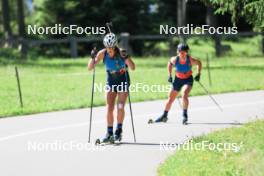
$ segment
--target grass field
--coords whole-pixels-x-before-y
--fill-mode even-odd
[[[220,151],[214,150],[180,150],[168,158],[158,169],[158,174],[161,176],[182,175],[187,176],[212,176],[210,175],[219,176],[260,176],[264,175],[264,145],[263,141],[264,137],[264,121],[258,121],[252,122],[244,125],[238,128],[231,128],[218,131],[202,137],[197,137],[193,139],[193,144],[203,143],[201,141],[208,141],[215,144],[224,143],[235,143],[240,149],[235,151],[229,150],[225,150]]]
[[[22,60],[18,58],[12,59],[12,55],[17,55],[17,52],[10,53],[5,49],[0,58],[0,117],[35,113],[59,110],[89,107],[91,94],[92,72],[88,72],[86,67],[88,58],[70,59],[54,58],[32,57],[26,60]],[[212,57],[214,50],[214,44],[212,40],[202,40],[193,38],[187,41],[191,46],[191,53],[193,57],[197,57],[203,61],[203,69],[201,81],[212,93],[216,93],[264,89],[264,58],[261,54],[259,44],[261,37],[243,39],[239,42],[224,41],[224,44],[230,44],[232,51],[219,59]],[[166,67],[169,57],[150,57],[148,58],[134,58],[136,65],[136,71],[130,73],[131,77],[132,83],[141,83],[145,85],[151,85],[155,84],[167,86],[167,71]],[[131,93],[132,102],[167,98],[167,92],[150,92],[146,93],[142,91]],[[20,108],[14,66],[19,68],[24,106],[23,110]],[[102,63],[96,69],[96,82],[105,84],[105,69]],[[212,82],[212,86],[208,86],[208,76],[206,68],[206,53],[209,53]],[[104,104],[104,93],[95,93],[95,99],[94,103],[96,106]],[[203,90],[195,83],[191,95],[199,95],[204,94]]]
[[[54,59],[50,60],[44,59],[40,59],[36,61],[16,62],[11,62],[1,61],[0,72],[0,102],[1,106],[0,111],[0,117],[23,114],[27,114],[57,110],[88,107],[90,103],[92,74],[86,70],[87,59],[82,59],[74,60],[68,59],[64,60],[60,59]],[[203,71],[201,81],[214,93],[251,90],[264,89],[264,58],[260,57],[248,58],[243,58],[229,57],[231,58],[211,59],[210,63],[212,80],[212,87],[209,88],[207,72],[205,66]],[[135,61],[137,67],[136,71],[131,72],[131,78],[133,83],[141,83],[149,85],[155,84],[168,85],[167,80],[167,74],[166,65],[169,58],[136,58]],[[159,99],[163,99],[167,97],[167,92],[150,92],[146,93],[142,91],[135,93],[131,93],[132,101],[141,101]],[[24,105],[23,109],[20,108],[18,96],[17,85],[14,68],[16,65],[19,69]],[[105,84],[105,69],[102,63],[96,68],[96,82]],[[104,105],[104,93],[95,93],[95,105]],[[203,90],[196,84],[195,84],[191,95],[199,95],[204,94]]]

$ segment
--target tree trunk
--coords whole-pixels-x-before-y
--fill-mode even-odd
[[[216,27],[217,27],[218,23],[217,25],[217,18],[214,14],[214,10],[210,7],[207,7],[206,19],[206,23],[211,26]],[[213,38],[215,41],[215,47],[216,55],[218,58],[221,54],[221,36],[217,34],[216,33],[213,37]]]
[[[23,0],[17,0],[17,11],[18,29],[19,39],[19,43],[21,50],[22,57],[23,55],[24,57],[27,53],[27,47],[25,37],[26,37],[25,33],[25,29],[24,12],[24,4]]]
[[[177,0],[177,26],[185,26],[186,24],[186,1],[184,0]],[[180,41],[181,42],[185,42],[185,37],[183,35],[179,35]]]
[[[10,26],[10,21],[9,8],[9,4],[8,0],[2,0],[2,5],[3,19],[4,35],[6,41],[7,41],[5,45],[7,45],[7,47],[11,47],[13,42],[13,37],[12,30]]]

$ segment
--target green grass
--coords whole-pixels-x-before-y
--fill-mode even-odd
[[[225,57],[226,56],[243,57],[250,57],[263,56],[262,49],[262,37],[263,36],[259,35],[258,36],[250,37],[237,37],[233,36],[233,38],[224,38],[223,36],[221,43],[225,46],[229,46],[231,50],[224,52]],[[197,57],[205,57],[206,52],[208,55],[213,56],[215,55],[215,44],[211,37],[192,36],[192,37],[187,39],[187,42],[191,49],[190,48],[190,53],[196,56]],[[168,42],[156,42],[156,44],[152,47],[148,48],[144,50],[144,54],[148,54],[153,53],[153,54],[158,53],[165,55],[169,52],[169,46]],[[174,40],[179,42],[178,38],[174,36]],[[147,47],[149,43],[154,43],[152,42],[146,42],[145,44]]]
[[[87,63],[87,59],[79,59],[75,60],[69,59],[44,59],[21,61],[0,59],[0,102],[1,106],[0,111],[0,117],[51,111],[56,110],[79,108],[88,107],[90,103],[91,91],[92,73],[87,71],[86,67]],[[201,81],[214,93],[264,89],[264,57],[245,58],[227,57],[219,59],[211,58],[211,65],[212,87],[209,87],[207,73],[206,69],[203,70]],[[150,85],[154,84],[167,85],[167,74],[166,65],[169,58],[134,58],[137,67],[136,71],[131,72],[131,78],[133,83],[142,83]],[[135,93],[131,93],[132,101],[143,101],[148,100],[163,99],[167,97],[167,92],[154,93],[146,93],[142,91]],[[18,96],[17,85],[14,68],[16,65],[19,69],[24,103],[24,109],[20,108]],[[96,68],[96,82],[105,84],[105,69],[103,63]],[[104,93],[96,92],[94,102],[96,106],[104,104]],[[205,93],[203,91],[196,83],[190,95],[201,95]]]
[[[58,110],[80,108],[89,107],[91,94],[92,73],[87,71],[86,67],[87,63],[87,58],[74,59],[50,58],[44,58],[36,55],[32,55],[26,60],[19,59],[19,52],[9,49],[0,49],[0,117],[28,114]],[[262,38],[256,37],[239,39],[238,41],[223,40],[223,43],[231,46],[232,50],[226,54],[226,56],[219,59],[214,58],[214,42],[210,39],[194,37],[187,40],[191,48],[191,55],[202,60],[204,67],[202,74],[201,82],[213,93],[232,92],[236,91],[257,90],[264,89],[264,58],[261,54],[259,44]],[[166,67],[169,57],[149,57],[147,58],[134,58],[137,67],[136,71],[131,72],[131,78],[133,83],[141,83],[149,85],[157,84],[167,86],[167,71]],[[161,99],[167,98],[167,92],[150,92],[146,93],[141,91],[136,93],[131,93],[132,101],[141,101]],[[16,65],[19,69],[24,105],[23,109],[20,108],[18,96],[17,86],[14,68]],[[96,68],[96,83],[100,82],[105,83],[105,69],[102,63]],[[205,59],[208,52],[210,60],[212,83],[211,88],[208,84],[208,78]],[[96,93],[94,103],[96,106],[105,104],[104,93]],[[204,94],[203,90],[196,84],[195,84],[191,93],[192,96]]]
[[[235,144],[241,148],[236,152],[229,150],[224,151],[210,150],[180,150],[168,158],[158,169],[158,174],[161,176],[172,176],[176,175],[191,176],[212,176],[210,175],[219,176],[260,176],[264,175],[264,141],[263,143],[264,135],[264,121],[259,120],[244,125],[238,128],[230,128],[222,130],[217,131],[205,136],[197,137],[193,139],[193,144],[202,143],[202,141],[210,141],[210,143],[218,144],[219,143],[237,143]]]

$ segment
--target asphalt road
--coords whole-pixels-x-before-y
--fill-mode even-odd
[[[175,152],[172,144],[171,150],[165,150],[159,143],[169,143],[176,144],[181,143],[194,136],[205,134],[217,129],[235,126],[239,126],[244,123],[259,118],[264,118],[264,91],[251,91],[249,92],[219,94],[214,96],[224,110],[223,113],[218,109],[208,96],[199,96],[190,98],[189,121],[190,125],[184,126],[181,123],[181,111],[178,102],[175,102],[169,115],[169,121],[166,123],[147,125],[148,118],[156,117],[160,115],[163,110],[164,100],[135,103],[132,104],[134,115],[134,119],[137,143],[133,144],[133,137],[128,106],[126,106],[127,115],[125,120],[124,127],[123,141],[132,143],[115,146],[110,145],[106,146],[96,146],[87,143],[88,137],[89,113],[89,109],[71,110],[7,118],[0,119],[0,175],[7,176],[64,176],[111,175],[115,176],[124,175],[142,175],[146,176],[151,175],[156,175],[156,170],[159,164],[163,162],[167,156]],[[99,107],[94,109],[94,114],[92,128],[92,143],[99,137],[103,137],[106,133],[105,116],[105,107]]]

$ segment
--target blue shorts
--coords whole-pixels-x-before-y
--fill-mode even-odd
[[[193,80],[194,82],[193,77],[194,76],[190,76],[190,77],[186,79],[182,79],[175,77],[175,78],[173,82],[173,90],[178,91],[182,90],[181,89],[184,85],[188,85],[193,86]]]
[[[126,73],[120,74],[112,74],[107,72],[107,83],[106,81],[107,89],[108,91],[117,92],[127,92],[130,85],[130,78],[128,72],[127,75],[127,79],[126,77]]]

